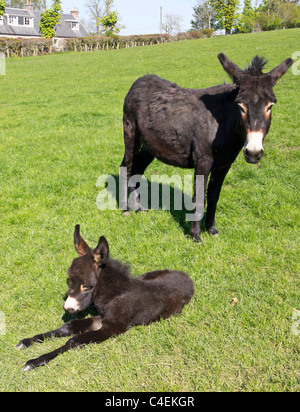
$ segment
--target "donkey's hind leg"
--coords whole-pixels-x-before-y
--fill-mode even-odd
[[[102,324],[102,320],[100,316],[84,319],[75,319],[68,322],[59,328],[55,330],[45,333],[33,336],[34,337],[21,340],[16,346],[16,349],[20,349],[27,348],[34,343],[42,343],[45,339],[53,337],[64,337],[86,332],[91,331],[95,331],[101,329]]]
[[[124,114],[123,122],[124,136],[125,152],[124,157],[120,166],[121,195],[120,200],[120,206],[122,210],[124,215],[127,215],[129,211],[128,204],[128,182],[132,174],[132,169],[135,157],[137,156],[140,150],[141,144],[139,136],[137,131],[137,127],[135,119]]]
[[[133,162],[131,175],[133,176],[137,176],[136,181],[136,183],[132,182],[136,185],[131,188],[132,197],[131,195],[131,200],[133,203],[133,207],[136,212],[140,211],[143,208],[140,202],[140,193],[134,192],[135,191],[140,188],[140,178],[144,173],[146,169],[152,161],[153,161],[154,157],[151,153],[146,150],[144,146],[143,146],[141,150],[136,157],[135,157]],[[148,205],[146,205],[146,208],[148,208]],[[133,193],[135,193],[135,197]]]

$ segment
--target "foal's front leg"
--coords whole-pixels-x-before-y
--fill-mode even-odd
[[[115,335],[125,332],[128,328],[123,325],[111,324],[107,322],[102,325],[101,329],[97,330],[91,330],[87,332],[77,335],[68,340],[65,345],[49,353],[43,355],[38,358],[30,360],[26,363],[23,369],[25,371],[29,371],[33,369],[38,367],[43,366],[56,357],[61,354],[69,350],[77,348],[90,343],[98,343],[102,342]]]
[[[92,330],[97,330],[101,328],[102,323],[101,316],[94,317],[85,319],[75,319],[68,322],[59,328],[55,330],[46,333],[35,335],[34,337],[21,340],[16,346],[16,349],[20,349],[27,348],[34,343],[42,343],[45,339],[53,337],[64,337],[74,335]]]

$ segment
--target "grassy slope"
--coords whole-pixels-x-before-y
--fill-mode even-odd
[[[145,73],[155,73],[185,87],[207,87],[228,80],[217,59],[217,53],[222,51],[243,68],[256,53],[269,58],[268,70],[299,49],[299,29],[258,34],[234,36],[133,49],[87,54],[64,54],[7,61],[7,75],[0,78],[1,95],[0,164],[0,234],[0,309],[6,316],[6,336],[0,336],[0,390],[99,390],[103,391],[300,390],[299,337],[292,335],[293,309],[300,309],[299,292],[299,214],[298,206],[299,170],[299,77],[288,73],[274,89],[279,103],[274,107],[272,128],[265,142],[265,153],[260,167],[247,164],[240,155],[230,171],[223,188],[217,214],[217,225],[221,234],[219,238],[211,238],[204,232],[202,245],[195,245],[186,234],[189,229],[180,215],[164,211],[151,211],[123,218],[118,210],[101,212],[96,208],[97,178],[103,174],[116,174],[123,155],[122,121],[122,105],[125,94],[134,80]],[[63,298],[68,289],[66,271],[74,256],[72,234],[75,223],[81,223],[83,236],[93,246],[103,233],[110,242],[112,255],[131,264],[133,273],[168,267],[188,271],[196,284],[196,296],[182,315],[147,327],[138,327],[101,345],[93,345],[64,354],[44,368],[25,374],[19,370],[27,360],[58,347],[64,340],[49,341],[21,352],[14,351],[14,346],[20,339],[61,326]],[[174,169],[155,161],[147,171],[148,178],[152,173],[184,176],[192,172]],[[240,299],[236,306],[230,305],[233,297]]]

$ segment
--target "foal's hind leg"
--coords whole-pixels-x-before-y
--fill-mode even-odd
[[[16,346],[16,349],[20,349],[27,348],[34,343],[42,343],[45,339],[53,337],[64,337],[74,335],[85,332],[98,330],[101,328],[102,322],[101,317],[97,316],[98,317],[94,317],[85,319],[75,319],[68,322],[61,327],[55,330],[45,333],[33,336],[34,337],[21,340]]]

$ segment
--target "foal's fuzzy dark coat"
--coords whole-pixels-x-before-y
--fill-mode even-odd
[[[44,365],[61,353],[92,342],[99,343],[113,336],[126,332],[131,326],[148,324],[161,319],[165,319],[174,314],[179,314],[195,293],[193,283],[187,274],[177,271],[165,270],[146,273],[136,278],[131,278],[128,266],[118,261],[109,258],[109,247],[105,238],[101,237],[96,248],[92,251],[79,233],[79,225],[77,225],[74,234],[74,245],[80,257],[74,259],[69,269],[69,290],[68,297],[63,308],[70,313],[84,310],[93,303],[99,312],[99,316],[91,318],[70,321],[58,329],[47,333],[37,335],[32,338],[22,340],[15,348],[20,349],[31,346],[34,342],[42,342],[49,337],[60,337],[74,335],[64,346],[40,357],[27,362],[24,368],[25,371]]]
[[[194,168],[196,175],[204,175],[205,192],[209,174],[211,174],[207,192],[207,209],[205,225],[210,234],[218,234],[215,224],[215,211],[223,181],[229,169],[244,145],[245,160],[250,163],[257,163],[263,155],[263,140],[269,129],[271,121],[271,109],[276,100],[272,87],[288,69],[292,63],[292,59],[287,59],[268,73],[264,74],[262,70],[266,62],[261,58],[256,56],[246,70],[242,70],[221,53],[218,57],[224,68],[232,78],[235,83],[203,89],[185,89],[155,75],[144,76],[134,82],[125,99],[123,120],[125,152],[121,167],[127,169],[127,177],[121,176],[122,183],[121,200],[123,212],[127,214],[128,210],[127,200],[127,187],[129,178],[134,175],[142,175],[149,164],[156,158],[167,164],[183,168]],[[196,219],[192,224],[191,234],[196,241],[200,241],[200,221]],[[196,196],[194,186],[194,202]]]

